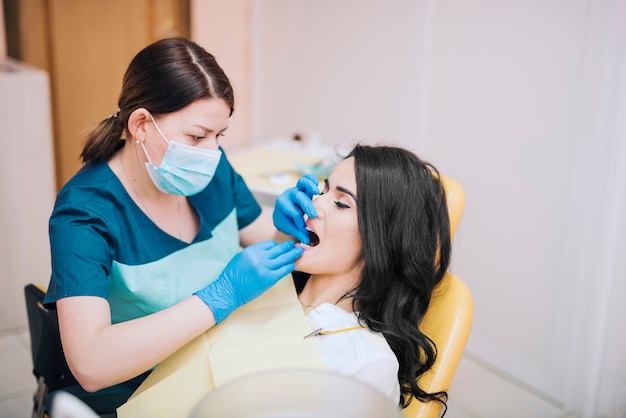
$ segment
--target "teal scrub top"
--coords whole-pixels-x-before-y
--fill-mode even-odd
[[[213,180],[203,191],[189,198],[200,219],[200,230],[192,243],[186,243],[162,231],[136,205],[105,161],[86,164],[59,192],[49,224],[52,264],[52,274],[44,305],[52,309],[58,299],[71,296],[95,296],[105,298],[109,301],[113,323],[122,322],[154,313],[183,300],[215,279],[239,249],[239,230],[253,222],[261,214],[261,209],[243,180],[234,170],[223,153]]]

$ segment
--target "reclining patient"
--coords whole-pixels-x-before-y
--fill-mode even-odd
[[[426,313],[434,289],[442,280],[449,264],[451,248],[449,219],[444,189],[436,169],[407,150],[395,147],[357,145],[333,170],[321,189],[313,176],[303,176],[295,186],[279,196],[274,213],[274,224],[280,231],[294,237],[305,252],[296,262],[295,286],[287,279],[293,309],[275,314],[259,313],[254,304],[265,304],[274,297],[272,291],[238,310],[222,324],[210,330],[204,348],[193,348],[197,352],[205,353],[220,345],[210,364],[214,388],[219,374],[238,367],[244,375],[264,361],[284,368],[290,353],[313,346],[319,367],[354,378],[376,389],[400,407],[405,407],[415,398],[423,402],[435,401],[446,405],[446,392],[425,393],[415,381],[433,366],[436,355],[435,344],[417,328]],[[171,397],[170,388],[177,388],[178,382],[200,384],[199,380],[206,379],[205,364],[201,362],[186,367],[192,370],[192,377],[174,379],[167,373],[161,374],[158,368],[143,386],[149,387],[156,380],[169,380],[159,393]],[[301,320],[303,332],[295,338],[300,345],[285,346],[278,335],[285,316]],[[161,395],[154,395],[140,404],[132,398],[125,411],[128,417],[158,406],[162,411],[167,400]],[[158,366],[167,370],[179,360],[173,359]],[[195,403],[198,399],[190,397],[188,403]],[[219,341],[230,338],[227,346]],[[259,347],[269,353],[265,358]],[[176,408],[183,401],[179,396]],[[274,366],[265,364],[265,370]],[[285,353],[284,358],[275,352]]]
[[[289,189],[278,198],[274,218],[277,228],[310,245],[300,244],[306,251],[296,262],[296,270],[311,274],[298,296],[309,323],[327,369],[352,376],[375,387],[403,407],[414,397],[422,401],[446,401],[447,393],[425,393],[416,383],[416,379],[433,365],[436,354],[435,344],[416,327],[425,315],[434,288],[439,284],[448,268],[451,250],[448,213],[445,194],[436,169],[407,150],[394,147],[357,145],[344,160],[338,163],[317,197],[317,180],[305,175],[293,189]]]

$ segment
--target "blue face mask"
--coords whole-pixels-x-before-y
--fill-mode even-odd
[[[205,189],[212,179],[221,157],[222,151],[190,146],[170,141],[166,138],[150,114],[154,125],[162,138],[169,144],[159,167],[154,166],[143,143],[141,145],[148,160],[145,164],[150,178],[158,189],[166,193],[187,196],[196,194]]]

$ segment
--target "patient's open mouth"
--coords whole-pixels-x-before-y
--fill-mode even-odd
[[[310,247],[314,247],[318,245],[320,242],[320,240],[318,236],[315,232],[309,230],[310,243],[309,244]]]

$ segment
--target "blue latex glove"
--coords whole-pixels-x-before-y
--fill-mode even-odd
[[[311,218],[316,218],[317,214],[311,198],[319,192],[319,188],[317,178],[311,174],[307,174],[300,178],[295,186],[286,190],[277,198],[273,214],[273,219],[275,227],[280,231],[288,235],[293,236],[296,240],[305,244],[310,244],[309,234],[305,227],[304,214]]]
[[[277,245],[274,241],[265,241],[250,246],[246,248],[232,258],[218,278],[206,287],[194,293],[212,310],[216,323],[220,323],[238,307],[251,301],[267,290],[283,277],[292,272],[295,266],[294,261],[302,255],[304,249],[294,246],[294,241],[287,241]]]

